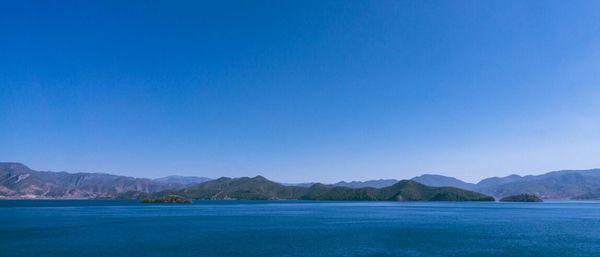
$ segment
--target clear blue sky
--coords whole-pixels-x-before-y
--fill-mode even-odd
[[[274,180],[293,182],[407,178],[424,173],[439,173],[472,181],[495,175],[538,173],[552,170],[600,167],[600,1],[348,1],[4,1],[0,9],[0,161],[19,161],[39,170],[102,172],[145,177],[157,177],[171,174],[209,176],[252,176],[260,174]]]

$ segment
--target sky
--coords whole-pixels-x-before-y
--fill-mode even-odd
[[[386,178],[404,179],[426,173],[436,173],[471,181],[512,174],[538,174],[553,170],[599,168],[600,160],[600,1],[426,1],[24,1],[4,1],[0,10],[0,161],[21,162],[37,170],[108,173],[151,178],[174,174],[213,177],[264,176],[276,181],[289,182],[359,180]]]

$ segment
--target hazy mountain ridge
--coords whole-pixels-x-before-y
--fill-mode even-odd
[[[305,188],[310,187],[317,183],[318,182],[308,182],[292,183],[288,183],[278,182],[278,183],[286,186],[290,186],[305,187]]]
[[[9,199],[84,199],[107,198],[135,198],[141,196],[163,191],[192,190],[194,185],[203,185],[207,188],[211,186],[210,182],[216,183],[237,179],[225,178],[214,180],[205,177],[183,176],[171,176],[155,179],[138,178],[99,173],[76,173],[41,171],[35,171],[20,163],[0,162],[0,198]],[[600,168],[589,170],[566,170],[549,172],[544,174],[523,176],[515,175],[487,178],[476,184],[468,183],[452,177],[432,174],[425,174],[411,179],[427,186],[438,187],[454,187],[473,191],[500,198],[511,195],[526,194],[533,194],[545,199],[600,199]],[[367,188],[379,189],[391,186],[401,181],[392,179],[345,182],[343,181],[330,185],[326,185],[319,183],[310,183],[288,184],[272,182],[265,184],[260,184],[256,192],[258,198],[263,197],[276,199],[288,194],[294,194],[301,190],[313,188],[314,192],[322,191],[326,188],[337,188],[330,193],[342,193],[345,189],[340,188],[358,189]],[[251,193],[255,188],[241,188]],[[368,195],[370,189],[360,192]],[[231,181],[231,186],[240,186]],[[273,188],[281,187],[274,193]]]
[[[224,177],[180,190],[170,190],[153,194],[154,197],[162,197],[166,195],[177,195],[194,199],[217,200],[331,200],[343,201],[347,200],[360,201],[494,201],[492,197],[479,193],[452,187],[430,187],[411,180],[402,180],[390,186],[377,189],[372,187],[356,188],[328,185],[317,183],[309,187],[286,186],[269,180],[261,176],[256,177],[228,178]]]
[[[488,183],[478,184],[475,190],[484,193],[493,195],[497,197],[502,197],[519,194],[533,194],[545,199],[600,199],[594,196],[600,189],[600,169],[592,169],[590,170],[567,170],[550,172],[540,175],[517,176],[512,174],[509,179],[501,178],[495,183]]]
[[[100,173],[74,173],[42,171],[35,171],[20,163],[0,163],[0,198],[23,199],[83,199],[106,198],[115,198],[122,194],[129,192],[136,192],[147,193],[156,192],[172,188],[182,188],[186,185],[180,184],[171,184],[157,183],[150,179],[122,176]]]
[[[418,176],[411,179],[420,183],[431,186],[437,186],[439,187],[444,186],[448,186],[472,190],[476,188],[476,184],[470,183],[465,182],[456,178],[441,175],[431,174],[423,174],[425,175]]]
[[[153,179],[154,182],[166,184],[179,184],[186,185],[197,184],[205,182],[212,180],[211,178],[204,177],[190,176],[186,176],[173,175],[169,176]]]
[[[392,179],[378,179],[378,180],[356,181],[347,182],[345,181],[341,181],[332,185],[336,186],[344,187],[357,188],[369,187],[378,188],[387,187],[397,183],[400,180]]]
[[[591,169],[589,170],[568,170],[554,171],[539,175],[532,175],[520,176],[515,174],[503,177],[495,177],[483,179],[479,183],[475,184],[463,182],[464,184],[448,182],[449,183],[442,183],[438,180],[434,182],[426,180],[419,179],[419,177],[413,178],[417,181],[430,186],[452,186],[472,190],[500,198],[513,195],[524,194],[531,194],[536,195],[544,199],[600,199],[600,169]]]
[[[493,177],[484,179],[477,183],[469,183],[453,177],[434,174],[426,174],[410,179],[425,185],[436,187],[454,187],[478,192],[500,198],[513,195],[524,194],[533,194],[545,199],[585,199],[587,200],[600,199],[600,169],[591,169],[589,170],[566,170],[554,171],[539,175],[531,175],[521,176],[515,174],[503,177]],[[339,182],[333,185],[345,186],[353,188],[358,188],[371,187],[380,188],[385,186],[377,186],[373,181],[385,181],[388,183],[395,180],[371,180],[365,181]]]

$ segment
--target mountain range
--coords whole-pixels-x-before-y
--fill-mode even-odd
[[[590,169],[588,170],[570,170],[554,171],[539,175],[533,175],[521,176],[515,174],[503,177],[493,177],[484,179],[477,183],[469,183],[453,177],[434,174],[427,174],[415,177],[411,179],[425,185],[436,187],[453,187],[470,190],[499,198],[521,194],[531,194],[536,195],[544,199],[571,200],[600,200],[600,169]],[[382,179],[380,180],[370,180],[362,182],[358,181],[348,182],[339,182],[334,185],[346,186],[354,188],[371,187],[379,188],[389,186],[399,181],[392,179]]]
[[[0,198],[19,199],[63,199],[116,198],[123,197],[132,192],[152,193],[170,189],[183,188],[194,183],[200,183],[208,180],[207,178],[191,177],[168,177],[156,179],[137,178],[100,173],[76,173],[41,171],[35,171],[20,163],[8,163],[4,162],[0,164]]]
[[[499,198],[521,194],[531,194],[536,195],[544,199],[600,199],[600,169],[591,169],[589,170],[569,170],[555,171],[539,175],[526,175],[528,176],[511,175],[503,177],[498,177],[486,178],[475,184],[462,181],[451,177],[447,177],[439,175],[425,175],[413,178],[416,181],[431,186],[450,186],[474,191],[490,195]]]
[[[41,171],[35,171],[20,163],[0,162],[0,199],[69,199],[130,198],[169,192],[176,192],[185,196],[194,196],[200,199],[235,199],[242,192],[248,192],[243,198],[272,199],[317,199],[320,192],[328,192],[326,198],[336,199],[335,194],[347,196],[357,194],[357,198],[371,197],[375,199],[385,198],[382,190],[393,186],[403,181],[392,179],[385,179],[362,181],[340,182],[329,185],[318,183],[309,183],[287,184],[274,182],[262,177],[248,178],[221,178],[214,180],[205,177],[183,176],[170,176],[154,179],[138,178],[100,173],[76,173]],[[427,174],[415,177],[410,180],[429,187],[449,187],[472,191],[498,198],[520,194],[533,194],[545,199],[600,199],[600,168],[589,170],[570,170],[556,171],[538,175],[495,177],[484,179],[477,183],[470,183],[451,177],[433,174]]]
[[[432,187],[410,180],[402,180],[390,186],[381,188],[366,187],[362,188],[354,188],[316,183],[309,187],[287,186],[271,181],[261,176],[254,177],[230,178],[224,177],[179,190],[169,190],[149,195],[152,197],[163,197],[167,195],[176,195],[194,199],[219,200],[318,200],[342,200],[365,201],[492,201],[495,199],[480,193],[452,187]]]

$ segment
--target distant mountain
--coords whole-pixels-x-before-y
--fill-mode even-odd
[[[355,181],[347,182],[343,181],[333,184],[333,186],[347,187],[352,188],[364,188],[366,187],[381,188],[390,186],[398,182],[398,180],[392,179],[381,179],[377,180],[359,181]]]
[[[527,176],[511,175],[504,177],[495,177],[483,179],[479,183],[475,184],[467,183],[454,178],[438,175],[423,175],[412,179],[428,186],[450,186],[478,192],[500,198],[514,195],[527,194],[531,194],[536,195],[544,199],[600,199],[600,169],[593,169],[591,170],[571,170],[555,171],[540,175],[529,175]]]
[[[197,184],[205,182],[212,180],[212,179],[204,177],[188,176],[183,176],[171,175],[173,176],[168,176],[160,178],[154,179],[152,180],[155,182],[165,184],[179,184],[186,185]]]
[[[137,178],[98,173],[78,173],[35,171],[20,163],[0,163],[0,198],[23,199],[79,199],[102,198],[117,198],[123,195],[135,196],[141,193],[149,193],[177,188],[182,188],[186,185],[180,184],[164,184],[155,182],[149,179]]]
[[[600,200],[600,188],[590,192],[582,194],[572,198],[572,199],[577,200]]]
[[[473,190],[476,186],[475,184],[465,182],[461,180],[451,177],[441,175],[429,174],[423,174],[425,175],[418,176],[411,179],[412,180],[429,186],[440,187],[447,186],[460,188],[469,190]]]
[[[0,162],[0,199],[84,199],[107,198],[136,198],[160,192],[180,192],[203,199],[358,199],[385,199],[386,195],[381,190],[395,186],[401,181],[390,179],[344,182],[344,181],[331,185],[316,183],[282,184],[270,181],[262,177],[248,178],[223,178],[212,180],[202,177],[192,177],[172,176],[156,179],[137,178],[99,173],[76,173],[41,171],[35,171],[20,163]],[[429,187],[454,187],[500,198],[513,195],[526,194],[536,195],[544,199],[587,199],[600,200],[600,168],[589,170],[571,170],[555,171],[540,175],[495,177],[484,179],[476,184],[468,183],[455,178],[439,175],[427,174],[413,178],[412,180]],[[425,193],[420,199],[429,199]]]
[[[492,195],[498,197],[504,197],[512,195],[525,194],[533,194],[539,196],[544,199],[600,199],[600,169],[594,169],[590,170],[569,170],[557,171],[535,176],[531,175],[522,177],[517,175],[512,175],[507,177],[486,179],[477,184],[476,191]]]
[[[317,183],[315,182],[305,182],[301,183],[279,183],[286,186],[294,186],[307,188],[312,186],[313,185]]]
[[[518,175],[514,174],[504,177],[493,177],[484,179],[477,183],[477,187],[481,188],[488,187],[492,187],[517,181],[518,181],[524,178]]]
[[[170,190],[153,194],[154,197],[161,197],[167,195],[178,195],[189,198],[198,199],[222,199],[255,200],[297,199],[302,200],[349,200],[384,201],[493,201],[493,198],[479,193],[451,187],[429,187],[414,181],[404,180],[390,186],[378,189],[373,187],[355,188],[327,185],[318,183],[308,188],[293,186],[286,186],[269,180],[260,176],[252,178],[245,177],[241,178],[221,178],[196,185],[180,190]]]

